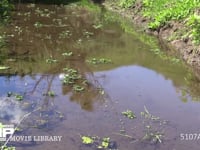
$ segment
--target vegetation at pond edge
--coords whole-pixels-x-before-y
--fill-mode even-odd
[[[200,0],[184,0],[186,1],[180,0],[175,1],[173,0],[120,0],[118,1],[114,0],[110,0],[115,2],[119,6],[126,9],[136,8],[132,10],[141,12],[142,16],[145,17],[150,20],[148,24],[148,28],[154,30],[159,30],[161,27],[166,26],[170,26],[169,22],[172,21],[179,21],[183,22],[187,29],[183,35],[181,36],[192,38],[193,42],[199,45],[200,41],[200,8]]]
[[[7,22],[10,16],[11,10],[13,7],[13,5],[8,1],[10,0],[1,0],[0,3],[0,23],[4,23]]]

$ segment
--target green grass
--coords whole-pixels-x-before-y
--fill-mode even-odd
[[[129,8],[133,6],[136,1],[137,0],[120,0],[119,2],[119,6],[125,8]]]
[[[121,7],[125,7],[125,8],[129,7],[134,6],[136,2],[140,2],[142,5],[142,15],[150,19],[150,21],[148,25],[148,28],[155,30],[169,23],[169,21],[175,20],[176,21],[180,21],[184,22],[186,26],[190,29],[189,35],[193,40],[196,43],[200,43],[200,14],[198,14],[200,6],[200,0],[150,0],[120,0],[119,3]]]
[[[8,0],[1,0],[0,3],[0,23],[4,23],[8,21],[10,17],[10,14],[11,10],[13,7]]]

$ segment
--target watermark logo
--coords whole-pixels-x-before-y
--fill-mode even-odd
[[[3,125],[1,122],[0,125],[0,141],[6,141],[9,137],[13,135],[15,131],[14,125]]]
[[[14,125],[3,125],[1,122],[0,125],[0,142],[3,141],[16,141],[14,142],[19,141],[24,141],[28,142],[32,141],[39,142],[60,142],[62,140],[62,136],[44,136],[46,135],[38,136],[32,136],[24,135],[26,136],[18,135],[19,136],[14,135],[15,131],[15,129]]]

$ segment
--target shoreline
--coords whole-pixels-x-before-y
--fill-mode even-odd
[[[130,20],[135,26],[140,28],[143,29],[145,33],[156,36],[158,39],[160,46],[166,50],[173,51],[177,53],[179,58],[183,60],[186,64],[190,66],[190,67],[198,78],[200,81],[200,45],[196,45],[192,43],[192,40],[188,38],[182,39],[181,35],[177,39],[173,39],[169,40],[173,35],[171,34],[177,33],[177,34],[183,29],[187,30],[185,26],[184,27],[184,23],[176,21],[170,21],[168,25],[162,27],[157,30],[154,31],[147,28],[147,25],[150,20],[146,18],[145,18],[140,14],[142,6],[139,3],[134,6],[136,7],[132,8],[124,9],[120,7],[115,3],[110,1],[105,1],[105,2],[101,4],[107,9],[113,12],[117,13],[123,17],[130,19]]]

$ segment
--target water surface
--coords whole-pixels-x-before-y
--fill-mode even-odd
[[[13,15],[14,20],[8,28],[6,32],[9,44],[7,55],[2,65],[10,66],[9,70],[1,71],[0,84],[1,107],[0,114],[0,118],[3,123],[19,125],[22,130],[15,135],[48,136],[54,135],[62,136],[62,142],[9,142],[20,150],[43,149],[74,150],[83,150],[96,149],[101,142],[96,140],[96,144],[86,145],[82,143],[81,136],[97,136],[101,139],[109,136],[111,140],[110,149],[128,150],[135,149],[153,150],[156,149],[169,150],[179,150],[198,149],[199,145],[199,140],[181,140],[180,133],[200,133],[199,128],[200,119],[199,100],[200,83],[188,69],[183,64],[163,59],[151,51],[154,47],[141,41],[140,33],[134,34],[126,33],[118,21],[109,19],[108,13],[103,10],[94,11],[82,6],[71,5],[65,6],[39,5],[29,4],[21,4]],[[74,68],[81,75],[81,79],[77,79],[74,84],[82,85],[85,89],[80,92],[74,90],[74,85],[69,85],[63,84],[62,76],[66,73],[63,68]],[[150,125],[153,133],[158,132],[163,134],[160,144],[158,140],[148,139],[143,139]],[[94,58],[111,59],[111,63],[93,65],[87,62]],[[161,118],[158,120],[146,119],[140,114],[146,110],[150,113]],[[136,118],[132,120],[125,117],[120,113],[129,109],[135,113]],[[23,100],[17,100],[15,95],[23,95]],[[22,120],[25,114],[29,115]],[[49,94],[51,91],[53,95]]]

